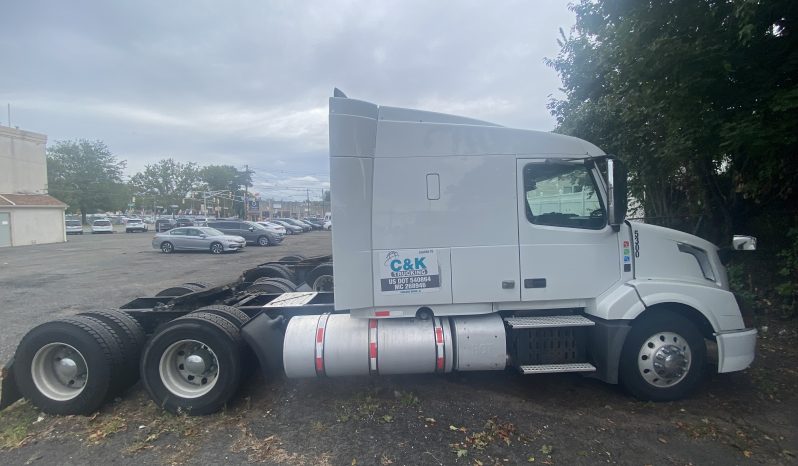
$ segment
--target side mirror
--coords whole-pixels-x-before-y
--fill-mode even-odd
[[[608,209],[609,223],[616,232],[620,229],[620,224],[624,221],[628,207],[627,178],[628,174],[624,164],[620,161],[610,157],[607,160],[607,169]]]
[[[251,232],[255,230],[255,229],[254,227],[250,227],[247,229]]]
[[[200,234],[199,237],[204,239],[205,238],[208,236],[204,234]]]
[[[734,250],[757,250],[757,241],[756,237],[751,236],[739,235],[733,235],[732,246]]]

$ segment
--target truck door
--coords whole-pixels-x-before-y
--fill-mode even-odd
[[[571,162],[559,160],[519,159],[517,165],[518,215],[522,301],[561,300],[594,298],[606,290],[620,278],[621,263],[617,235],[607,223],[606,201],[596,180],[597,171],[582,161]]]

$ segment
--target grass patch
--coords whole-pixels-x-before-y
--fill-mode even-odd
[[[37,420],[39,413],[36,408],[24,401],[22,401],[4,410],[0,416],[0,450],[7,450],[16,448],[22,445],[28,437],[33,426],[33,422]]]

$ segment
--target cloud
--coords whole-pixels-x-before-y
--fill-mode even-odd
[[[203,0],[188,3],[155,1],[76,3],[31,0],[6,4],[0,17],[0,54],[3,58],[3,71],[0,75],[0,103],[11,102],[13,125],[47,134],[50,140],[82,138],[103,139],[120,158],[126,159],[131,173],[163,157],[206,163],[245,164],[294,184],[310,183],[319,190],[328,179],[327,140],[327,100],[336,86],[352,97],[388,105],[459,114],[510,126],[548,130],[555,125],[545,106],[560,84],[555,72],[544,65],[543,58],[557,54],[558,27],[568,29],[574,21],[566,0],[463,2],[337,0],[312,3],[241,0],[221,3]]]

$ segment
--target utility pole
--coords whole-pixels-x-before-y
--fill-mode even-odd
[[[248,197],[248,183],[246,179],[245,180],[245,185],[244,208],[244,218],[245,220],[249,220],[249,216],[248,214],[249,210]],[[245,172],[248,178],[249,176],[249,172],[248,165],[249,164],[245,165]]]

